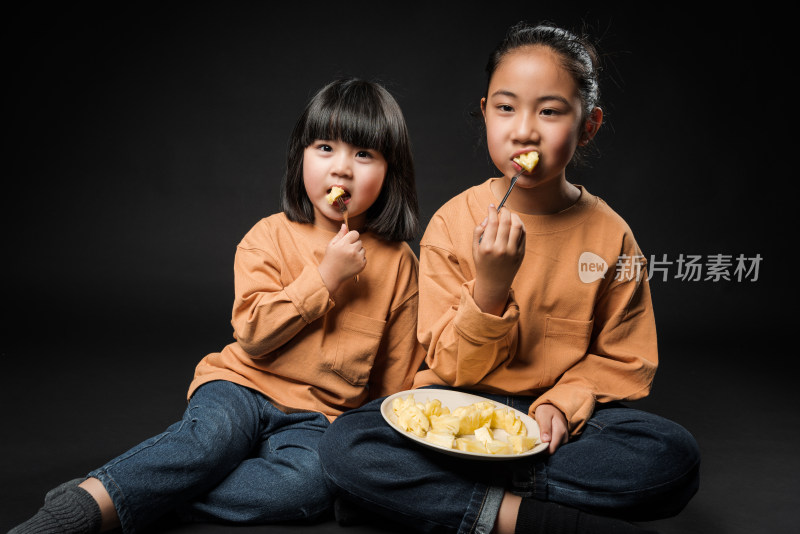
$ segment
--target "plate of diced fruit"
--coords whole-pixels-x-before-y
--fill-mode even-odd
[[[388,424],[402,435],[426,447],[451,455],[484,460],[511,460],[536,454],[547,449],[549,443],[541,442],[538,424],[528,415],[507,405],[477,395],[451,390],[426,388],[399,392],[386,398],[381,405],[381,413]]]

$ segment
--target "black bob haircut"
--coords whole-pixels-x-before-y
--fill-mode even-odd
[[[289,219],[295,222],[314,223],[314,210],[305,190],[303,178],[303,151],[316,140],[340,140],[357,147],[379,151],[387,161],[387,172],[378,198],[367,210],[364,230],[390,241],[407,241],[415,239],[420,229],[414,166],[406,123],[399,105],[389,92],[379,84],[354,78],[344,78],[326,85],[312,97],[294,128],[288,143],[287,166],[281,189],[281,208]]]

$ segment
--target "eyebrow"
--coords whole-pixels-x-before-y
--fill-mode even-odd
[[[542,102],[549,101],[553,100],[561,102],[566,105],[571,105],[571,103],[565,98],[559,95],[545,95],[537,99],[537,102]],[[500,89],[491,94],[490,98],[497,96],[505,96],[513,98],[518,98],[518,95],[513,92],[508,90]]]

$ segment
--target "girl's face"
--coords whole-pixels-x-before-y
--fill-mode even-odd
[[[331,190],[333,186],[338,186],[345,191],[343,198],[348,210],[348,221],[351,229],[360,229],[365,222],[367,210],[379,196],[386,174],[388,165],[382,154],[378,150],[360,148],[339,140],[316,140],[304,149],[303,178],[306,192],[314,208],[316,225],[337,232],[344,220],[336,202],[331,206],[325,197]]]
[[[509,179],[521,169],[512,159],[520,154],[533,150],[539,151],[540,161],[533,171],[524,173],[518,180],[517,187],[529,188],[554,180],[565,180],[565,169],[572,157],[578,143],[591,138],[594,132],[585,132],[582,126],[581,103],[578,88],[571,75],[561,66],[558,56],[547,47],[540,46],[522,48],[509,52],[502,60],[490,80],[487,97],[481,100],[481,105],[486,125],[488,149],[494,165]],[[586,121],[587,127],[592,128],[592,121]]]

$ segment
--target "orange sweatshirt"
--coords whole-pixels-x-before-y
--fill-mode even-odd
[[[234,341],[220,352],[207,355],[198,365],[188,393],[189,397],[201,385],[213,380],[227,380],[258,391],[269,397],[283,411],[316,411],[325,414],[331,421],[345,410],[361,406],[366,400],[410,388],[414,374],[424,358],[424,352],[416,338],[416,322],[418,310],[418,261],[410,247],[405,242],[387,242],[367,233],[360,235],[367,254],[367,267],[360,273],[358,282],[347,281],[333,294],[329,293],[317,269],[328,243],[335,234],[309,224],[293,223],[280,213],[261,220],[246,235],[237,247],[234,266],[235,294],[232,316]]]
[[[426,367],[415,378],[414,387],[437,384],[494,393],[538,396],[528,411],[531,417],[539,404],[552,403],[566,415],[571,433],[579,433],[598,402],[645,397],[649,392],[658,361],[655,323],[642,255],[626,222],[604,202],[581,187],[581,198],[572,207],[553,215],[519,215],[525,225],[527,240],[524,260],[514,280],[503,316],[482,313],[472,298],[475,270],[472,252],[473,229],[485,218],[488,204],[498,202],[490,190],[491,179],[454,197],[435,213],[420,243],[420,305],[418,337],[427,350]]]

